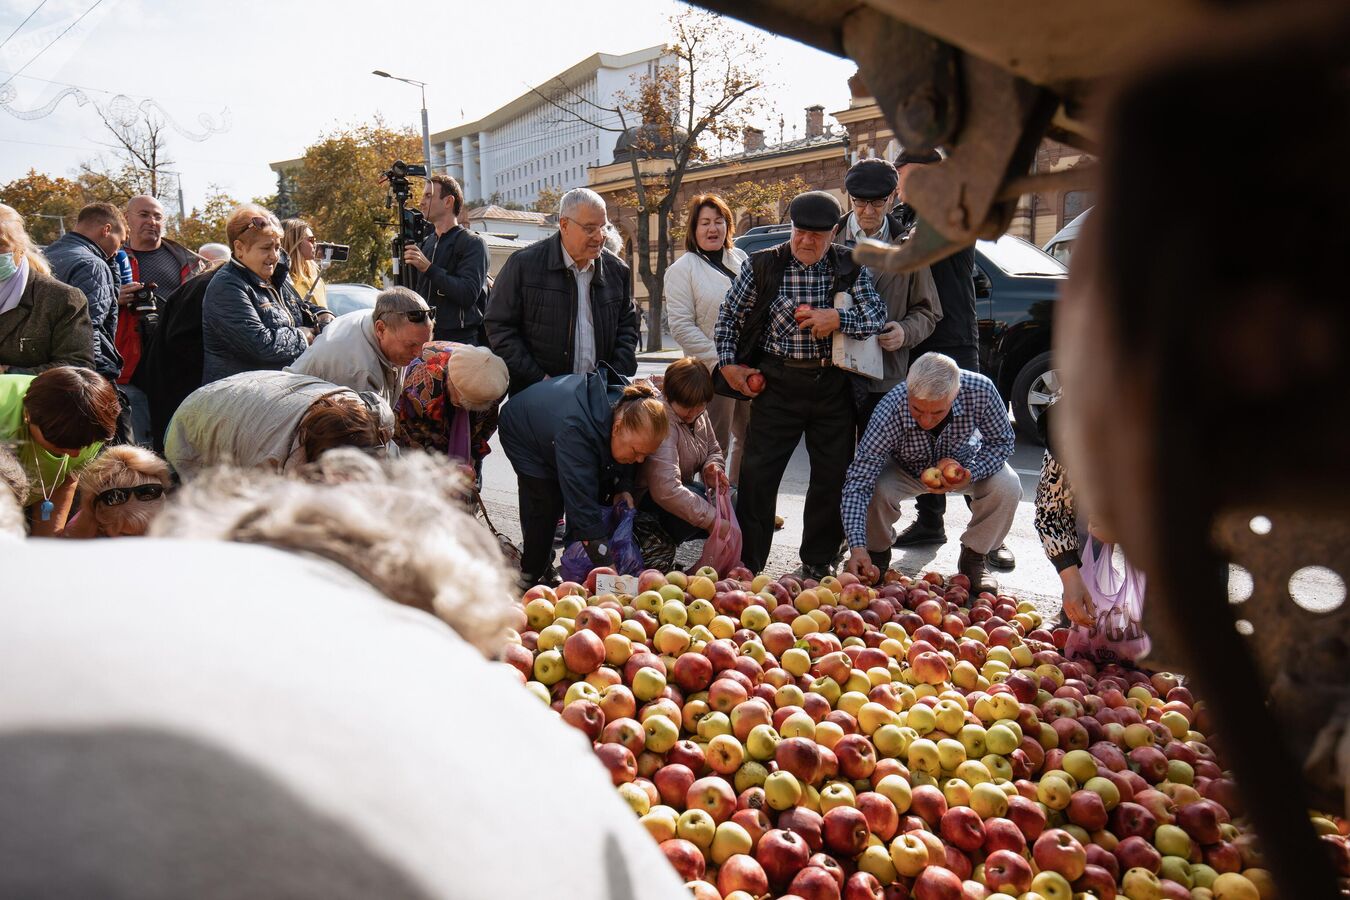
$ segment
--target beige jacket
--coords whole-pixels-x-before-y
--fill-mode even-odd
[[[705,410],[691,427],[679,418],[667,403],[666,411],[670,426],[666,439],[655,453],[647,457],[642,465],[639,482],[650,492],[654,501],[662,508],[681,519],[706,530],[713,525],[716,513],[715,505],[685,486],[710,462],[725,466],[724,457],[713,431],[711,420]]]
[[[664,282],[664,293],[671,334],[685,354],[699,358],[711,369],[718,365],[718,357],[714,341],[714,331],[720,308],[731,283],[729,279],[693,252],[686,252],[667,269]],[[748,256],[736,247],[723,251],[723,264],[731,271],[738,272]]]

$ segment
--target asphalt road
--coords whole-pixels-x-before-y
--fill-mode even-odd
[[[1023,598],[1036,600],[1047,614],[1057,611],[1059,603],[1059,579],[1043,554],[1033,526],[1035,488],[1039,477],[1043,449],[1019,440],[1011,463],[1022,481],[1023,497],[1007,542],[1018,560],[1014,571],[998,573],[1002,589]],[[778,514],[785,518],[785,527],[776,533],[766,572],[776,575],[792,571],[801,563],[796,552],[800,542],[804,500],[809,476],[808,460],[804,444],[797,446],[779,491]],[[948,541],[943,545],[895,551],[892,566],[906,572],[938,571],[944,574],[954,573],[959,552],[959,536],[971,517],[964,501],[955,497],[949,502],[946,521]],[[485,459],[483,496],[496,526],[517,541],[520,535],[514,472],[494,437],[492,453]],[[659,374],[667,363],[663,359],[639,363],[639,376]],[[697,557],[697,544],[686,544],[678,560],[692,562]],[[903,528],[913,517],[913,504],[911,500],[898,527]]]

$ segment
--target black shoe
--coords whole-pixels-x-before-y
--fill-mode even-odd
[[[1015,558],[1012,552],[1005,542],[993,551],[987,555],[987,563],[990,568],[1001,570],[1012,570],[1016,566]]]
[[[983,592],[996,593],[998,589],[998,581],[987,569],[986,555],[969,549],[963,545],[958,560],[958,572],[969,578],[971,585],[971,593],[977,595]]]
[[[902,531],[892,545],[897,548],[933,544],[942,544],[946,542],[945,530],[943,525],[940,521],[935,524],[929,524],[920,519],[916,519],[916,521]]]
[[[561,582],[561,578],[555,567],[550,566],[542,575],[536,577],[521,573],[517,579],[522,591],[526,591],[537,585],[541,585],[553,588],[557,587]]]
[[[803,562],[801,566],[793,573],[795,577],[802,580],[811,579],[818,582],[833,574],[830,566],[823,564],[818,564],[814,565]]]
[[[556,525],[553,540],[554,546],[563,546],[565,542],[565,532],[566,530],[565,519],[559,519]]]

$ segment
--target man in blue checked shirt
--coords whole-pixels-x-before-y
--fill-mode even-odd
[[[787,243],[753,254],[732,283],[720,311],[714,334],[722,376],[733,389],[754,399],[743,456],[736,513],[743,533],[743,562],[754,572],[766,564],[772,541],[777,494],[786,466],[804,433],[811,466],[800,548],[801,576],[818,579],[829,573],[841,554],[843,531],[838,511],[845,471],[853,455],[856,415],[848,373],[832,366],[832,335],[836,332],[859,338],[875,335],[884,327],[888,312],[867,271],[852,262],[851,253],[830,243],[842,212],[838,201],[829,193],[814,191],[796,196],[788,207],[793,230]],[[854,305],[848,310],[835,310],[834,298],[838,292],[851,293]]]
[[[957,570],[970,579],[973,591],[997,591],[997,582],[988,571],[986,554],[1002,544],[1010,529],[1022,494],[1020,481],[1008,462],[1014,448],[1014,436],[1005,404],[993,383],[985,376],[960,369],[952,357],[930,352],[911,364],[906,381],[888,393],[877,406],[850,465],[844,485],[841,512],[850,550],[846,570],[857,574],[868,565],[888,568],[901,501],[924,494],[968,493],[972,500],[972,518],[963,536]],[[944,470],[954,463],[961,468],[943,476],[939,487],[926,485],[920,478],[930,468]]]

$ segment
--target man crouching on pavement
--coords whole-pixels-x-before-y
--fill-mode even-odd
[[[888,568],[901,501],[923,494],[963,493],[972,497],[972,518],[962,538],[958,570],[970,579],[973,592],[997,591],[997,583],[987,569],[985,555],[1002,544],[1011,527],[1022,493],[1019,479],[1007,461],[1014,450],[1014,435],[1004,401],[988,377],[960,369],[952,358],[931,352],[913,363],[905,380],[879,402],[848,469],[840,511],[850,549],[846,570],[856,574],[869,565]]]

